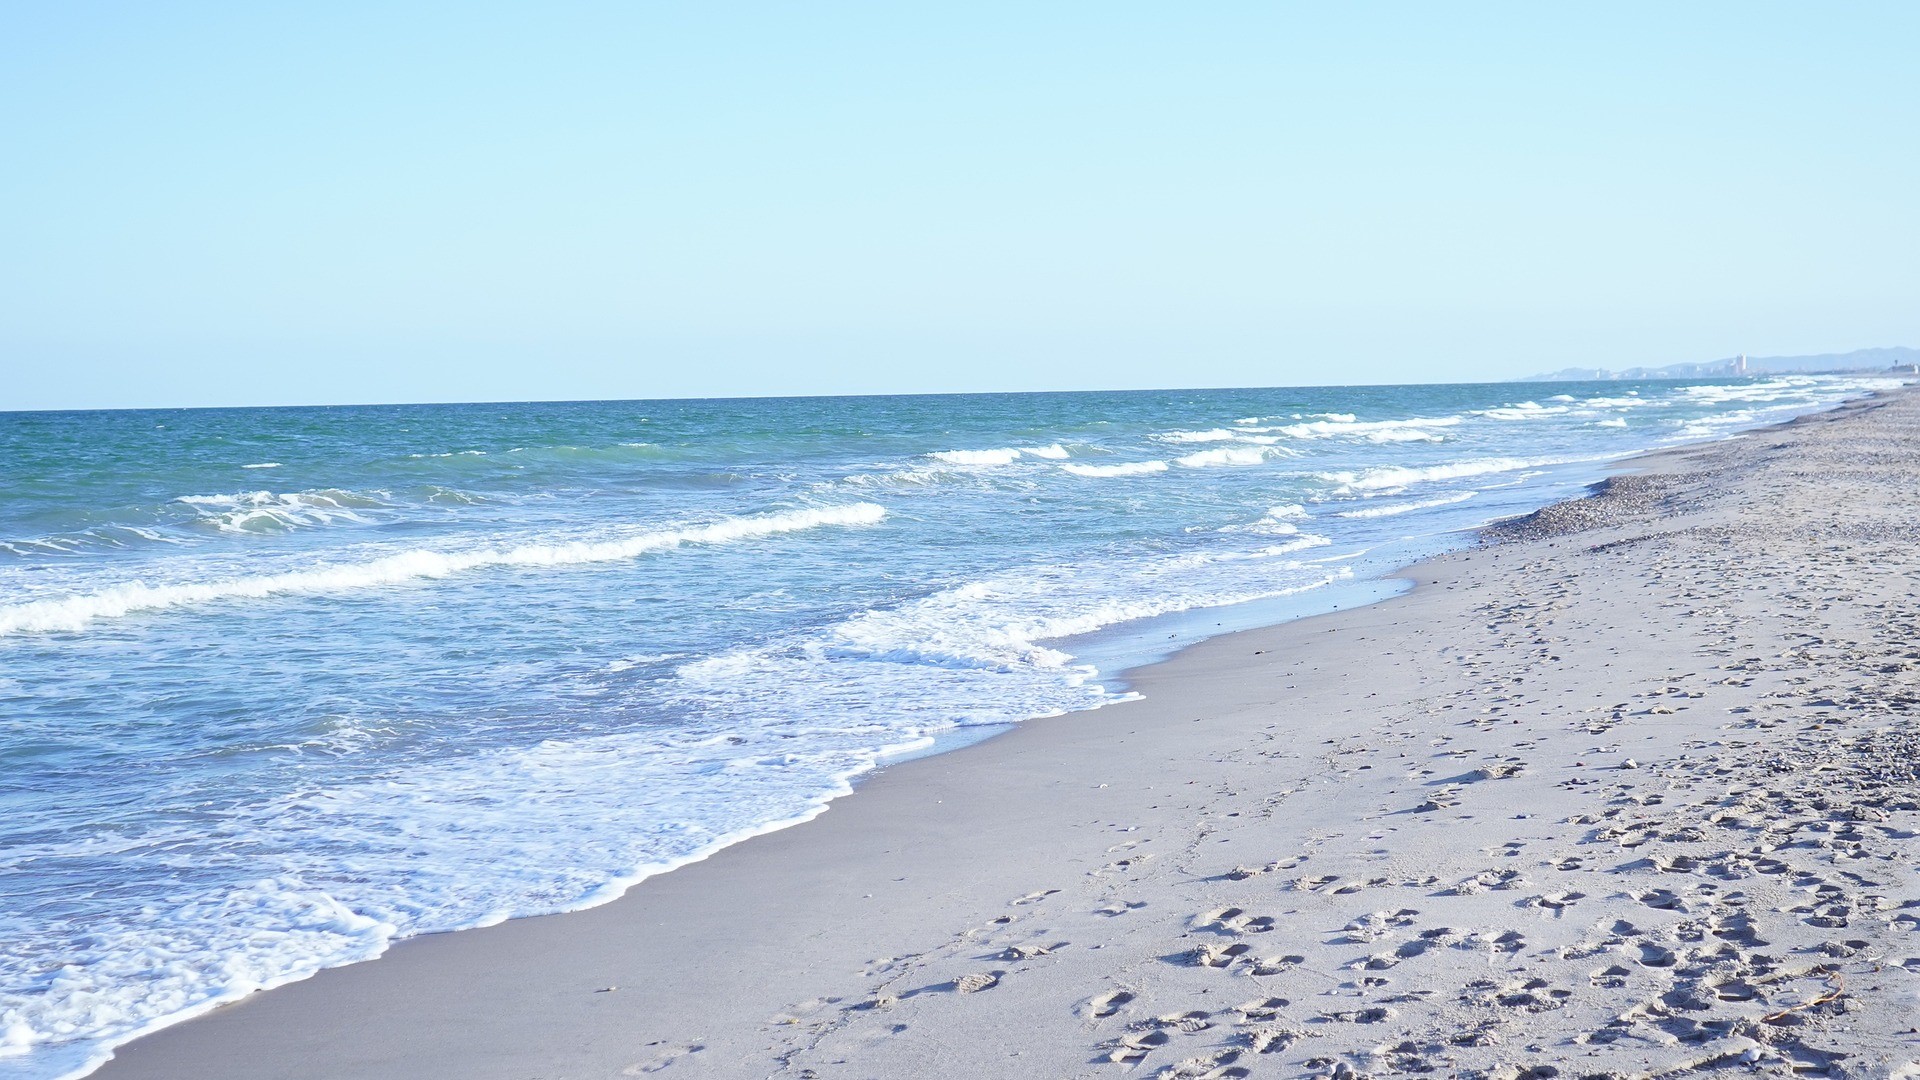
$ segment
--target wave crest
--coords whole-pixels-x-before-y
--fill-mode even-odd
[[[1169,469],[1168,463],[1160,460],[1129,462],[1104,465],[1094,464],[1072,463],[1061,466],[1064,471],[1076,475],[1087,477],[1121,477],[1146,475],[1165,472]]]
[[[872,525],[884,519],[886,511],[874,503],[859,504],[728,519],[701,526],[649,531],[613,540],[526,545],[455,552],[424,550],[407,551],[360,563],[334,565],[299,571],[156,586],[138,582],[64,598],[0,607],[0,636],[25,632],[77,631],[97,620],[237,598],[261,598],[277,595],[330,593],[444,577],[487,567],[547,567],[626,560],[651,552],[691,545],[707,545],[828,526]]]

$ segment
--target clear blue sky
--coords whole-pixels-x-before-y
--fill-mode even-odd
[[[0,408],[988,390],[1462,380],[1578,365],[1624,366],[1920,342],[1920,4],[1358,4],[104,3],[9,4],[0,16]]]

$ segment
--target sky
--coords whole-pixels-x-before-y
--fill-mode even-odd
[[[6,5],[0,23],[0,409],[1085,389],[1501,379],[1577,365],[1609,368],[1920,343],[1919,4],[730,3],[76,3]]]

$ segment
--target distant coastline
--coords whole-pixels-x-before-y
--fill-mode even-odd
[[[1920,349],[1898,346],[1855,350],[1850,352],[1799,356],[1757,357],[1738,356],[1709,362],[1677,364],[1655,368],[1639,367],[1616,371],[1600,368],[1568,368],[1553,372],[1528,376],[1515,380],[1519,382],[1554,382],[1665,379],[1690,379],[1752,375],[1892,373],[1901,374],[1920,374]]]

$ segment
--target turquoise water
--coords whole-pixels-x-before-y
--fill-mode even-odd
[[[376,955],[398,937],[596,904],[642,877],[815,812],[875,762],[963,732],[1113,701],[1124,693],[1089,664],[1104,642],[1187,636],[1289,597],[1296,605],[1458,541],[1458,531],[1571,494],[1617,456],[1678,441],[1712,438],[1867,392],[1876,380],[1788,378],[1737,382],[1422,386],[1012,395],[0,414],[0,943],[0,1078],[53,1077],[91,1068],[118,1041],[256,988]]]

